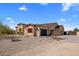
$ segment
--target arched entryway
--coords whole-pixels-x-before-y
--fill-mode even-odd
[[[40,36],[47,36],[47,29],[41,29],[40,32]]]

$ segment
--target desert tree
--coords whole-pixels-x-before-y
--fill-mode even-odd
[[[79,31],[79,29],[77,28],[73,29],[74,33],[75,32]]]

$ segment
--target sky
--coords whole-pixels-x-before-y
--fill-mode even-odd
[[[56,22],[60,25],[63,25],[66,31],[67,30],[71,30],[75,28],[79,28],[79,4],[77,3],[0,3],[0,21],[4,23],[4,24],[9,26],[14,29],[16,28],[14,27],[16,27],[18,23],[24,23],[26,24],[31,23],[36,24],[51,23]]]

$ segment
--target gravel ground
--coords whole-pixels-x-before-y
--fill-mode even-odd
[[[20,36],[16,38],[19,40],[21,41],[12,41],[13,38],[8,38],[7,40],[7,38],[0,40],[0,55],[3,56],[31,56],[42,55],[46,55],[44,56],[49,55],[49,56],[54,55],[79,55],[79,36],[74,36],[70,35],[66,36],[68,35],[64,36],[59,36],[53,37],[55,36],[50,37],[46,36],[45,37],[41,36],[43,37],[37,37],[29,36],[31,37],[25,36],[27,37],[24,36]]]

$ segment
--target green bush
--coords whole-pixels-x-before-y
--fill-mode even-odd
[[[1,23],[0,24],[0,36],[6,34],[14,34],[16,32],[14,30],[9,28],[8,26],[4,25]]]

